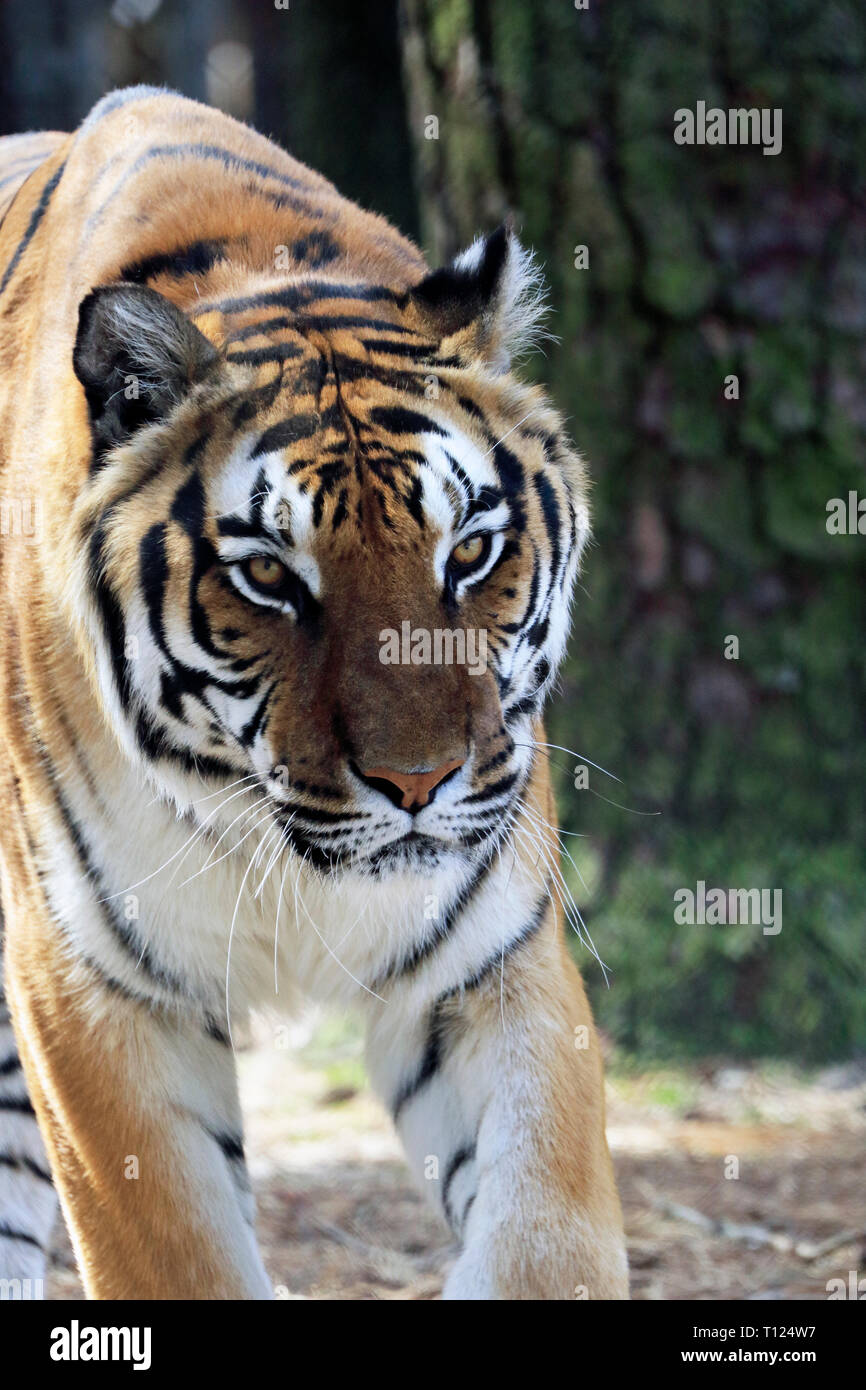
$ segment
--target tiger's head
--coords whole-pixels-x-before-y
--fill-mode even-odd
[[[493,845],[516,814],[533,759],[533,726],[564,650],[572,584],[589,523],[584,470],[543,394],[511,374],[511,357],[538,328],[538,273],[510,231],[504,227],[407,291],[334,278],[262,279],[235,296],[180,304],[142,284],[115,283],[92,291],[81,305],[73,367],[87,399],[94,461],[72,523],[81,563],[77,601],[101,701],[126,748],[185,811],[203,792],[202,779],[253,791],[297,852],[324,874],[424,869]]]

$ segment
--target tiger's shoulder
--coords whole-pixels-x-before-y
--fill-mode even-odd
[[[30,299],[41,301],[52,329],[73,331],[78,305],[93,286],[121,279],[148,283],[175,300],[233,293],[257,276],[280,272],[339,275],[398,286],[415,284],[427,270],[418,249],[385,221],[344,198],[325,177],[311,170],[267,138],[226,114],[159,87],[132,87],[103,97],[75,132],[6,137],[0,144],[0,293],[12,297],[0,309],[11,324]]]

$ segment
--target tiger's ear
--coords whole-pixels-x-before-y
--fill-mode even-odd
[[[74,370],[85,391],[93,433],[95,457],[99,458],[142,426],[165,418],[189,388],[206,377],[218,357],[216,349],[174,303],[145,286],[126,284],[94,289],[82,302],[73,357]]]
[[[440,340],[456,338],[451,350],[470,359],[480,357],[497,371],[508,371],[513,358],[530,349],[544,334],[542,324],[547,308],[543,279],[532,254],[521,246],[510,226],[505,223],[487,237],[480,237],[447,266],[430,274],[409,293],[424,328]]]

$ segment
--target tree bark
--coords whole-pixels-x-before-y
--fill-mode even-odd
[[[569,758],[561,754],[560,807],[565,825],[592,834],[599,860],[574,840],[601,885],[586,906],[618,987],[601,998],[603,1020],[632,1043],[795,1051],[798,1055],[844,1053],[866,1026],[866,1012],[856,982],[856,928],[866,876],[858,846],[863,833],[866,565],[863,537],[827,534],[827,503],[866,486],[863,470],[866,300],[863,124],[866,92],[856,73],[866,22],[853,3],[819,7],[797,0],[700,5],[690,0],[590,0],[586,10],[555,0],[401,0],[402,51],[425,244],[438,261],[511,212],[546,266],[559,340],[536,370],[550,385],[594,474],[596,537],[577,604],[575,638],[550,736],[619,774],[622,787],[591,770],[589,791],[574,791]],[[782,888],[789,931],[778,939],[756,926],[676,927],[672,893],[701,879],[711,886]],[[706,107],[781,109],[783,140],[775,156],[753,145],[679,145],[673,139],[676,110]],[[664,983],[686,963],[691,981],[688,1000]]]

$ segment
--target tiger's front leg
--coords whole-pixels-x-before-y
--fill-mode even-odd
[[[50,923],[13,916],[8,924],[7,979],[21,1057],[88,1297],[99,1299],[267,1299],[273,1294],[257,1249],[253,1227],[253,1204],[244,1162],[233,1053],[223,1036],[191,1019],[124,996],[91,962],[73,960]]]
[[[394,1015],[387,1008],[372,1030],[370,1052],[374,1076],[391,1109],[411,1162],[463,1247],[443,1292],[446,1299],[627,1299],[628,1273],[621,1213],[605,1136],[603,1076],[599,1043],[580,978],[563,945],[550,907],[540,906],[536,918],[503,940],[502,947],[459,985],[438,992],[420,1012],[416,1001],[401,1013],[408,1037],[393,1039]]]

